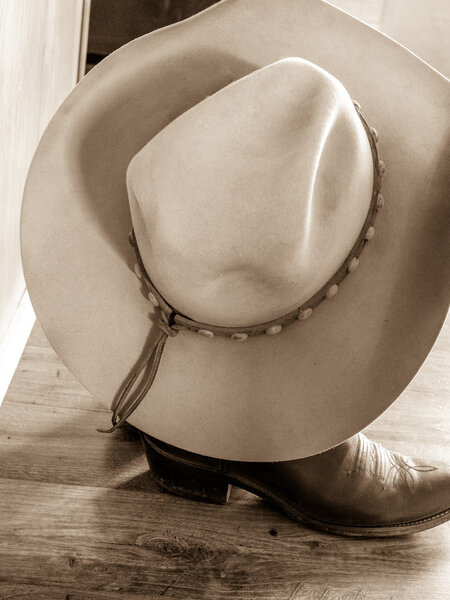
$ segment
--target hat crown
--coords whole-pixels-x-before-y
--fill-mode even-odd
[[[231,84],[178,117],[149,142],[130,162],[127,179],[132,218],[143,262],[154,284],[173,307],[197,321],[226,326],[245,326],[275,319],[299,306],[318,291],[338,269],[350,251],[363,225],[371,199],[373,176],[372,154],[366,134],[350,97],[340,82],[319,67],[302,59],[290,58],[269,65]]]

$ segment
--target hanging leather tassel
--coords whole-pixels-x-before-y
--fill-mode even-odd
[[[160,332],[159,336],[155,343],[147,349],[137,363],[133,370],[128,377],[124,384],[123,390],[115,401],[113,406],[112,427],[108,429],[96,429],[102,433],[111,433],[121,426],[139,405],[145,397],[149,390],[155,378],[160,362],[163,351],[168,337],[173,337],[178,334],[178,330],[175,325],[169,325],[167,317],[161,310],[161,315],[157,322]],[[138,395],[134,398],[129,399],[135,383],[141,373],[146,368],[148,369],[142,388]]]

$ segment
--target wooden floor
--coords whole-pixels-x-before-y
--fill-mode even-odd
[[[108,416],[76,382],[53,353],[40,329],[35,327],[0,412],[0,599],[85,600],[143,598],[190,599],[374,600],[447,600],[450,596],[450,527],[446,525],[413,536],[388,540],[353,540],[322,534],[295,524],[252,495],[234,489],[230,505],[220,507],[183,500],[160,492],[149,473],[138,441],[129,430],[103,436],[95,428],[106,424]],[[414,451],[428,458],[448,459],[450,408],[448,369],[450,330],[448,326],[419,375],[403,396],[368,430],[369,434],[391,448],[407,453]]]

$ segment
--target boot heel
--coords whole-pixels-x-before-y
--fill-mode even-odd
[[[167,491],[176,495],[199,501],[220,504],[227,504],[232,487],[223,476],[198,467],[189,465],[161,454],[144,440],[144,447],[146,455],[153,477],[162,488]]]

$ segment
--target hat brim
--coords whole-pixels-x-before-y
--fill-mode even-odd
[[[149,305],[133,272],[134,254],[127,241],[131,225],[125,181],[128,163],[150,138],[181,113],[235,79],[285,56],[299,56],[314,62],[341,80],[380,136],[379,153],[388,168],[382,184],[386,204],[376,221],[376,235],[363,252],[359,268],[347,277],[336,296],[322,303],[309,320],[292,324],[276,336],[259,336],[238,344],[222,338],[206,339],[188,331],[168,340],[153,387],[128,421],[151,435],[200,454],[230,459],[259,461],[286,460],[318,453],[343,441],[370,423],[397,398],[419,369],[435,341],[446,314],[449,295],[446,234],[448,190],[449,92],[446,79],[395,42],[329,5],[311,0],[285,0],[282,4],[263,0],[257,3],[225,1],[184,22],[137,39],[112,54],[82,80],[60,108],[47,129],[38,148],[27,180],[22,213],[22,251],[26,280],[38,319],[56,352],[81,383],[108,407],[156,328]]]

